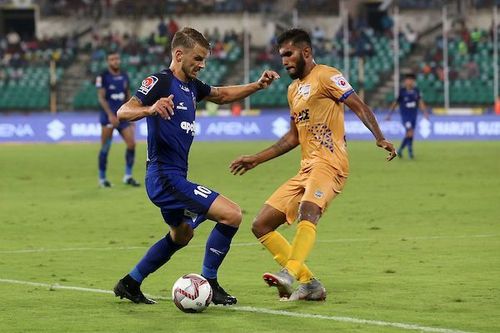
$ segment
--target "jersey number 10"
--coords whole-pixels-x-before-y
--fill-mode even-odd
[[[194,194],[197,195],[201,196],[205,198],[208,198],[208,195],[212,193],[213,192],[209,189],[203,186],[199,185],[195,190],[194,188]]]

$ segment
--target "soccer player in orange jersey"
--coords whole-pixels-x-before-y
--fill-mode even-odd
[[[331,200],[342,191],[347,178],[349,169],[344,127],[344,112],[342,103],[348,106],[374,135],[377,146],[389,151],[388,162],[397,155],[392,143],[385,139],[371,110],[360,98],[340,72],[335,68],[315,63],[310,37],[306,31],[299,29],[290,29],[277,38],[282,63],[293,81],[288,88],[288,96],[291,118],[289,131],[274,145],[254,155],[244,155],[231,162],[230,169],[233,174],[240,175],[262,163],[288,152],[297,146],[301,145],[302,157],[299,173],[277,189],[265,203],[252,224],[252,231],[262,244],[270,251],[274,258],[283,268],[276,274],[265,273],[263,278],[271,286],[277,287],[280,297],[290,300],[325,300],[327,291],[304,263],[314,244],[316,237],[316,226],[322,214]],[[298,221],[295,237],[291,244],[276,230],[281,224]],[[301,284],[294,292],[293,285],[297,279]]]

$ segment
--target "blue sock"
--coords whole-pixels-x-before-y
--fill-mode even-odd
[[[106,179],[107,158],[111,145],[111,139],[107,139],[109,140],[106,140],[105,144],[103,144],[99,153],[98,160],[99,175],[99,179]]]
[[[217,278],[217,272],[219,267],[224,259],[230,248],[230,245],[233,237],[236,233],[238,229],[221,223],[217,223],[207,240],[203,265],[202,270],[202,275],[206,278],[214,279]]]
[[[146,254],[129,274],[134,280],[140,283],[150,274],[154,272],[168,261],[175,252],[185,246],[174,243],[169,232],[167,235],[156,243],[148,250]]]
[[[408,138],[408,148],[409,156],[412,157],[413,157],[413,138]]]
[[[130,176],[132,175],[132,170],[134,162],[135,156],[135,149],[126,149],[125,159],[126,161],[126,168],[125,175]]]
[[[408,143],[408,139],[410,138],[405,137],[402,142],[400,148],[397,150],[400,152],[402,152],[404,148],[405,148]]]

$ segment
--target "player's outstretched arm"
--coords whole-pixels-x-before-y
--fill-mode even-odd
[[[295,123],[291,120],[290,130],[277,142],[263,151],[253,155],[244,155],[239,157],[230,164],[230,172],[235,175],[242,175],[251,169],[262,163],[286,153],[294,148],[299,144],[298,133]]]
[[[268,87],[275,80],[280,78],[279,74],[274,71],[267,70],[262,73],[260,79],[256,81],[248,84],[232,86],[216,87],[212,87],[211,91],[206,99],[217,104],[225,104],[240,100],[247,97],[252,94],[260,90]]]
[[[376,119],[373,113],[369,107],[364,103],[356,93],[352,93],[344,102],[358,117],[364,124],[372,133],[375,137],[377,146],[378,146],[386,150],[390,153],[386,160],[390,161],[397,155],[394,146],[388,141],[384,137],[380,129]]]
[[[158,115],[164,119],[169,119],[174,113],[173,94],[167,97],[163,97],[158,100],[151,106],[143,106],[141,101],[137,97],[133,96],[130,100],[121,106],[117,113],[118,119],[121,121],[136,121],[148,116],[154,116]]]
[[[386,121],[390,120],[392,115],[395,110],[398,103],[397,101],[398,100],[394,101],[391,105],[389,109],[389,112],[385,118]]]

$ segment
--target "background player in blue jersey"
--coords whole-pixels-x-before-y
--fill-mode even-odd
[[[140,289],[141,282],[150,274],[165,264],[176,251],[187,245],[193,236],[193,229],[207,219],[217,222],[207,241],[202,270],[202,274],[209,282],[213,291],[212,302],[216,304],[235,304],[237,300],[226,292],[219,284],[217,278],[218,269],[229,250],[232,239],[237,231],[242,219],[241,209],[238,205],[217,192],[202,185],[187,180],[188,154],[194,137],[196,103],[204,99],[219,104],[229,103],[240,100],[261,89],[265,88],[280,76],[274,71],[264,71],[258,81],[244,85],[220,87],[211,87],[197,79],[198,72],[203,69],[210,50],[210,45],[202,34],[191,28],[184,28],[176,33],[172,41],[172,61],[170,67],[143,80],[142,85],[131,99],[118,110],[119,120],[133,121],[146,117],[148,130],[147,166],[145,183],[148,196],[153,203],[158,206],[165,221],[170,226],[170,232],[150,248],[139,262],[114,288],[115,295],[139,303],[152,304],[156,302],[145,297]]]
[[[99,75],[96,79],[96,85],[98,92],[98,99],[101,106],[100,118],[101,128],[101,148],[98,159],[99,175],[99,185],[102,187],[112,187],[111,183],[106,178],[107,159],[111,145],[114,128],[118,130],[126,145],[125,161],[126,163],[125,174],[123,181],[126,185],[139,186],[139,183],[132,178],[132,170],[134,162],[135,152],[135,125],[125,121],[119,121],[116,114],[121,105],[130,98],[128,75],[120,69],[120,56],[115,51],[107,54],[107,62],[108,68]]]
[[[402,123],[406,131],[405,136],[397,152],[399,157],[403,157],[403,149],[408,146],[408,154],[411,159],[414,159],[413,144],[414,132],[416,125],[417,114],[419,109],[423,111],[425,118],[428,118],[428,114],[426,110],[426,107],[419,90],[416,86],[416,78],[414,74],[406,74],[404,81],[404,86],[400,89],[398,97],[391,105],[389,113],[386,118],[386,120],[390,120],[392,114],[397,106],[399,105]]]

